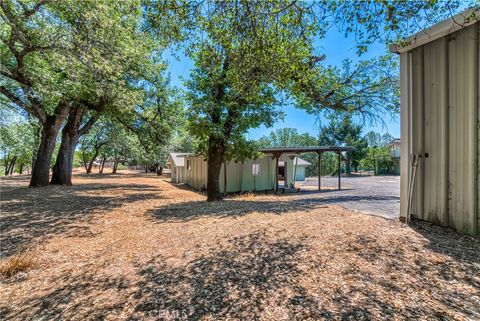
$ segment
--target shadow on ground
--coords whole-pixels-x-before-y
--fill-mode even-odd
[[[162,257],[155,258],[139,271],[142,280],[139,285],[139,290],[134,294],[134,298],[138,300],[132,320],[141,319],[146,316],[162,316],[162,314],[174,314],[192,320],[201,320],[207,317],[218,319],[257,320],[264,309],[263,304],[277,291],[295,286],[295,278],[301,275],[303,271],[297,266],[300,252],[306,250],[305,240],[294,241],[283,239],[270,239],[261,231],[244,236],[232,238],[226,246],[213,249],[205,256],[200,257],[183,267],[173,268],[166,265]]]
[[[54,275],[50,281],[42,289],[41,295],[36,294],[32,295],[26,294],[26,299],[22,305],[14,307],[10,306],[0,305],[0,319],[5,320],[104,320],[107,315],[119,316],[127,302],[112,302],[108,297],[109,291],[120,292],[127,290],[128,283],[122,276],[102,275],[95,274],[91,272],[95,267],[85,266],[82,275],[75,275],[68,273],[61,275]]]
[[[355,320],[480,319],[480,239],[460,235],[452,231],[419,222],[413,222],[412,227],[419,235],[401,232],[381,241],[373,228],[371,235],[351,230],[330,236],[319,233],[281,235],[252,227],[249,233],[220,240],[218,245],[203,249],[191,244],[192,259],[173,265],[167,256],[161,254],[146,258],[147,263],[133,266],[133,271],[115,270],[114,265],[103,267],[84,265],[74,274],[67,269],[59,275],[51,275],[40,291],[25,292],[25,301],[17,306],[7,306],[0,302],[0,318],[7,320],[93,320],[114,319],[142,320]],[[2,220],[6,210],[8,222],[6,233],[2,230],[2,239],[28,243],[38,237],[64,233],[76,236],[90,235],[91,230],[82,228],[81,223],[92,219],[91,211],[112,209],[126,203],[159,196],[154,187],[146,184],[120,184],[81,184],[58,191],[54,186],[37,195],[36,190],[18,189],[25,195],[9,194],[2,208]],[[326,205],[324,198],[294,199],[282,196],[272,200],[247,200],[232,199],[216,203],[193,201],[166,205],[147,212],[153,222],[183,222],[202,217],[232,217],[244,215],[253,211],[280,215],[298,211],[307,212]],[[121,196],[115,195],[101,197],[100,191],[108,188],[122,192]],[[327,221],[332,218],[326,214],[325,219],[331,228],[339,226]]]
[[[363,298],[370,298],[364,301],[364,307],[382,307],[382,315],[393,318],[400,316],[407,320],[429,318],[441,320],[450,320],[446,313],[461,315],[462,320],[465,316],[475,319],[480,318],[480,307],[477,303],[480,299],[480,247],[480,241],[469,238],[471,242],[463,242],[453,251],[447,253],[441,251],[448,256],[438,257],[432,255],[432,249],[440,247],[440,243],[431,242],[424,244],[412,243],[409,237],[403,236],[400,243],[405,245],[400,247],[398,242],[392,242],[392,246],[386,246],[378,243],[374,237],[366,235],[359,235],[354,242],[344,247],[347,255],[354,255],[375,266],[385,266],[377,271],[367,270],[361,265],[352,266],[347,270],[351,278],[361,282],[362,286],[354,286],[340,289],[345,298],[360,294]],[[400,314],[397,306],[386,304],[382,298],[382,293],[391,293],[401,296],[408,295],[407,304],[402,297],[403,306]],[[459,238],[457,232],[447,233],[441,243],[447,244]],[[431,229],[423,235],[429,239],[436,239],[436,229]],[[460,258],[465,251],[478,254],[470,260]],[[450,287],[451,283],[455,285],[455,292]],[[477,289],[472,294],[471,289]]]
[[[467,286],[479,288],[479,268],[453,259],[433,264],[418,257],[413,260],[403,248],[389,248],[377,243],[373,237],[360,235],[354,241],[336,248],[336,255],[346,257],[343,269],[336,270],[331,277],[338,280],[319,288],[306,288],[300,280],[307,274],[312,279],[325,272],[329,261],[319,261],[311,256],[315,249],[310,247],[307,236],[296,240],[288,239],[275,239],[263,232],[257,232],[241,237],[232,238],[226,246],[209,250],[209,254],[190,262],[185,267],[173,268],[168,266],[163,257],[157,257],[140,270],[139,274],[142,278],[138,291],[132,296],[139,301],[130,320],[142,320],[146,317],[167,318],[186,320],[257,320],[265,318],[272,320],[373,320],[379,317],[383,319],[421,319],[425,318],[448,319],[446,312],[475,319],[480,316],[480,309],[477,304],[478,296],[473,296],[462,290]],[[449,283],[457,283],[459,291],[452,291],[443,285]],[[376,270],[368,269],[367,264],[384,267]],[[404,298],[401,306],[394,299],[397,295]],[[411,282],[404,282],[407,275],[412,275]],[[430,293],[427,298],[421,294],[426,292]],[[426,249],[417,248],[419,254]]]
[[[134,294],[134,298],[140,300],[129,320],[143,320],[149,317],[156,319],[195,320],[258,320],[262,319],[275,320],[372,320],[374,310],[384,315],[394,314],[395,308],[382,300],[379,294],[371,291],[359,301],[352,300],[360,293],[365,294],[364,286],[352,286],[347,288],[339,283],[331,296],[328,292],[314,294],[299,282],[305,273],[304,269],[306,265],[310,273],[323,273],[324,266],[314,261],[308,262],[309,240],[305,237],[297,240],[285,239],[272,239],[263,232],[257,232],[242,237],[232,238],[226,247],[212,249],[208,255],[199,258],[180,268],[167,267],[162,257],[155,258],[139,273],[143,280],[139,284],[140,290]],[[338,271],[338,277],[359,272],[349,269],[345,271]],[[376,281],[372,278],[368,281]]]
[[[429,222],[414,219],[410,224],[413,229],[424,237],[429,241],[427,247],[434,252],[450,256],[456,260],[462,262],[466,262],[478,264],[480,270],[480,237],[474,237],[457,233],[456,231],[451,228],[446,228],[435,225]],[[477,285],[480,293],[480,282]]]
[[[256,200],[254,199],[229,199],[219,202],[191,201],[174,203],[147,211],[147,214],[153,217],[157,222],[176,222],[187,221],[205,217],[233,217],[246,215],[253,212],[270,213],[281,215],[293,212],[307,212],[321,208],[326,208],[330,205],[347,201],[354,202],[359,202],[365,200],[369,201],[373,200],[377,201],[390,200],[395,198],[377,196],[334,196],[330,197],[322,195],[316,197],[300,198],[287,195],[280,195],[273,198]]]
[[[1,252],[1,257],[9,256],[25,248],[35,239],[41,237],[48,237],[61,234],[67,236],[83,237],[92,236],[91,230],[86,223],[90,222],[94,214],[105,212],[135,201],[158,197],[159,193],[145,193],[159,190],[155,186],[144,184],[110,184],[103,182],[98,183],[86,183],[69,187],[61,186],[51,186],[31,189],[24,187],[11,188],[1,192],[1,232],[0,236]],[[118,191],[118,195],[112,195],[111,191]],[[110,191],[107,195],[101,191]]]
[[[293,241],[266,236],[264,232],[258,231],[247,235],[230,239],[225,246],[210,249],[207,254],[196,259],[181,267],[169,267],[162,256],[152,258],[146,265],[138,266],[135,280],[129,283],[122,277],[108,277],[89,274],[91,270],[87,267],[80,277],[67,274],[54,277],[53,287],[45,289],[46,294],[29,298],[23,307],[15,311],[5,306],[0,306],[0,316],[4,319],[27,318],[33,315],[39,319],[58,320],[75,318],[79,319],[102,320],[108,316],[131,320],[199,320],[204,317],[229,318],[240,320],[256,320],[262,312],[264,301],[269,299],[274,292],[286,288],[294,287],[301,293],[306,292],[295,284],[295,278],[301,275],[302,271],[298,266],[299,254],[307,249],[304,239]],[[113,290],[124,298],[117,303],[103,299],[105,292]],[[293,305],[297,304],[294,298]]]
[[[31,297],[15,312],[10,307],[0,306],[1,316],[5,319],[28,319],[32,316],[49,320],[76,319],[177,320],[317,320],[434,319],[448,320],[446,312],[473,319],[480,317],[480,310],[477,304],[478,297],[461,290],[466,286],[478,286],[478,272],[473,264],[452,260],[433,264],[420,256],[412,258],[409,249],[389,247],[377,243],[374,237],[363,235],[356,236],[353,242],[336,244],[335,249],[326,253],[316,253],[310,236],[284,238],[260,229],[248,234],[230,238],[220,245],[207,249],[194,259],[175,266],[170,265],[168,259],[162,256],[153,257],[148,263],[136,267],[137,274],[127,279],[120,274],[98,275],[88,267],[79,275],[54,276],[49,288],[43,289],[45,294]],[[325,276],[322,286],[308,287],[304,284]],[[329,262],[345,260],[336,271],[329,270]],[[459,292],[446,288],[445,284],[456,284]],[[420,247],[412,250],[421,254],[425,249]],[[402,297],[400,306],[395,297]],[[368,269],[369,263],[378,269]]]

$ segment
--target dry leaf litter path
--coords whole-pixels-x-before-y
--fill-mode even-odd
[[[32,269],[1,281],[0,308],[1,318],[7,320],[313,320],[480,320],[480,240],[421,223],[406,227],[397,222],[350,212],[335,205],[283,196],[248,196],[232,198],[220,203],[206,203],[203,196],[151,175],[129,173],[118,175],[75,176],[74,186],[66,188],[26,189],[26,180],[2,181],[2,263],[20,249],[28,248],[35,256],[36,265]]]

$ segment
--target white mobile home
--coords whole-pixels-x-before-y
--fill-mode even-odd
[[[185,183],[186,181],[186,173],[184,161],[186,156],[192,155],[194,154],[188,153],[170,153],[169,157],[167,162],[171,171],[171,181],[178,184],[181,183]]]
[[[480,59],[479,53],[480,11],[469,10],[407,39],[407,46],[392,46],[390,50],[400,54],[401,76],[401,210],[400,215],[402,220],[408,220],[410,216],[444,226],[450,226],[463,233],[478,235],[480,230],[480,166],[479,162],[480,144],[480,83],[479,79]]]
[[[310,166],[312,164],[299,157],[295,157],[293,160],[294,171],[293,175],[295,176],[295,180],[298,181],[304,181],[305,179],[306,171],[306,167]],[[280,161],[279,164],[279,169],[280,175],[284,170],[284,161]]]

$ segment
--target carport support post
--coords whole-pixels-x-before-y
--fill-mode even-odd
[[[275,160],[275,190],[277,193],[278,189],[278,174],[279,162],[279,158],[281,154],[276,153],[274,154]]]
[[[342,189],[341,188],[341,154],[342,153],[338,152],[338,190]]]
[[[321,152],[317,152],[318,156],[318,171],[317,169],[318,175],[318,189],[320,192],[321,188],[321,173],[322,175],[321,168],[321,158],[322,154]]]
[[[224,165],[224,188],[223,195],[226,195],[227,191],[227,163],[225,160]]]
[[[297,155],[295,159],[294,171],[293,176],[293,186],[295,189],[296,179],[297,168],[299,155]]]

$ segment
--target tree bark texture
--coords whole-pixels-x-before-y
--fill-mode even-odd
[[[11,161],[10,164],[9,171],[9,175],[13,175],[14,170],[17,158],[17,156],[14,156]]]
[[[225,142],[221,139],[216,139],[212,136],[209,140],[208,153],[208,158],[207,162],[208,166],[207,173],[207,201],[211,202],[214,201],[218,201],[223,199],[220,189],[219,179],[225,152]]]
[[[118,166],[119,160],[117,159],[115,159],[112,170],[112,174],[116,174]]]
[[[82,118],[87,111],[87,108],[83,106],[78,106],[69,112],[67,121],[62,131],[62,138],[61,143],[55,164],[53,168],[51,184],[71,186],[72,184],[72,175],[74,154],[78,141],[78,139],[90,129],[96,121],[98,115],[93,116],[87,121],[83,127],[80,127],[82,122]],[[89,173],[88,168],[86,173]]]
[[[347,175],[350,175],[351,173],[351,159],[349,155],[348,154],[347,152],[345,159],[345,170]]]
[[[207,201],[212,202],[222,200],[223,196],[220,190],[220,176],[222,164],[225,158],[226,144],[231,136],[234,125],[239,116],[235,108],[229,108],[227,114],[226,119],[223,125],[222,134],[220,137],[215,134],[210,135],[208,142],[207,161]],[[221,79],[215,86],[214,94],[214,100],[217,107],[212,109],[209,114],[212,122],[217,125],[222,124],[222,111],[223,99],[225,95],[225,84],[221,81],[225,79],[229,68],[230,59],[227,52],[223,64]]]
[[[105,156],[103,156],[101,163],[99,167],[99,173],[102,174],[103,172],[107,157]]]
[[[227,162],[224,162],[224,185],[223,194],[226,195],[227,191]]]
[[[35,161],[32,170],[31,180],[29,186],[32,187],[41,187],[49,184],[49,174],[51,162],[51,159],[55,146],[56,139],[61,126],[67,115],[66,114],[67,106],[61,108],[59,113],[51,116],[47,116],[42,128],[41,135],[40,144],[37,151]]]
[[[74,153],[78,140],[78,129],[80,125],[81,117],[81,112],[77,109],[70,112],[68,117],[67,122],[62,130],[62,137],[60,146],[55,165],[53,166],[51,184],[71,186],[72,184],[72,174]]]
[[[14,167],[16,162],[17,156],[14,156],[10,159],[9,155],[6,155],[4,159],[4,174],[5,176],[12,175],[13,173]]]

